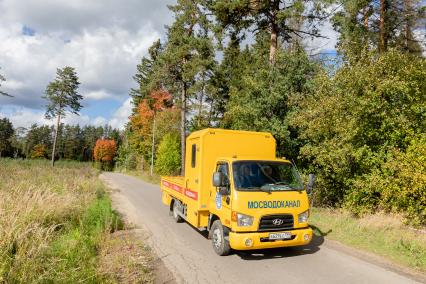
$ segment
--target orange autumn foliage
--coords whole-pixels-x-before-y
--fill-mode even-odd
[[[172,101],[172,97],[168,91],[162,90],[156,90],[151,92],[148,98],[144,99],[140,102],[134,115],[130,117],[132,127],[136,132],[143,137],[150,137],[152,133],[152,124],[155,113],[160,112],[171,109]]]
[[[116,143],[114,140],[104,139],[98,139],[96,142],[94,149],[94,155],[95,161],[106,162],[112,161],[116,153],[117,148]]]

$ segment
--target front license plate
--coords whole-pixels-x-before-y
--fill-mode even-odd
[[[290,239],[291,239],[292,236],[291,233],[287,232],[282,232],[284,233],[273,233],[269,234],[269,239],[272,240]]]

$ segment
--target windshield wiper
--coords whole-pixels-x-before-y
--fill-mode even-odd
[[[292,189],[297,190],[303,190],[303,187],[299,188],[301,187],[296,187],[291,185],[287,182],[279,182],[272,184],[275,185],[283,185],[287,186]]]
[[[264,186],[263,186],[259,188],[260,190],[268,193],[271,194],[271,190],[272,192],[271,188],[267,189],[268,188],[264,188]]]
[[[287,183],[289,182],[285,182],[281,181],[282,182],[277,182],[272,185],[286,185],[291,186]]]

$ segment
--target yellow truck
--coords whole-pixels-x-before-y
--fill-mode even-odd
[[[194,132],[186,138],[185,176],[161,177],[162,202],[169,207],[170,213],[176,222],[186,221],[200,230],[207,230],[215,252],[220,255],[228,255],[231,249],[246,250],[306,245],[312,240],[312,229],[308,226],[309,208],[308,193],[312,190],[315,176],[309,175],[309,183],[305,187],[296,168],[289,160],[276,158],[276,141],[270,133],[214,129],[210,128]]]

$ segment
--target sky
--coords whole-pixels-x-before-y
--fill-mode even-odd
[[[129,91],[132,87],[136,87],[132,77],[136,72],[136,66],[154,41],[165,36],[165,25],[170,24],[173,18],[166,5],[176,2],[171,0],[18,0],[0,0],[0,72],[6,79],[0,88],[14,97],[0,96],[0,118],[8,117],[16,127],[29,127],[32,123],[51,124],[55,122],[46,120],[44,116],[46,102],[42,97],[47,84],[55,78],[56,69],[70,66],[75,68],[81,83],[79,92],[83,97],[83,106],[79,116],[67,114],[63,123],[85,125],[90,124],[100,126],[108,124],[115,128],[123,128],[128,119],[132,108]],[[308,43],[315,52],[334,49],[336,36],[330,25],[326,23],[321,32],[330,39],[317,39]]]

